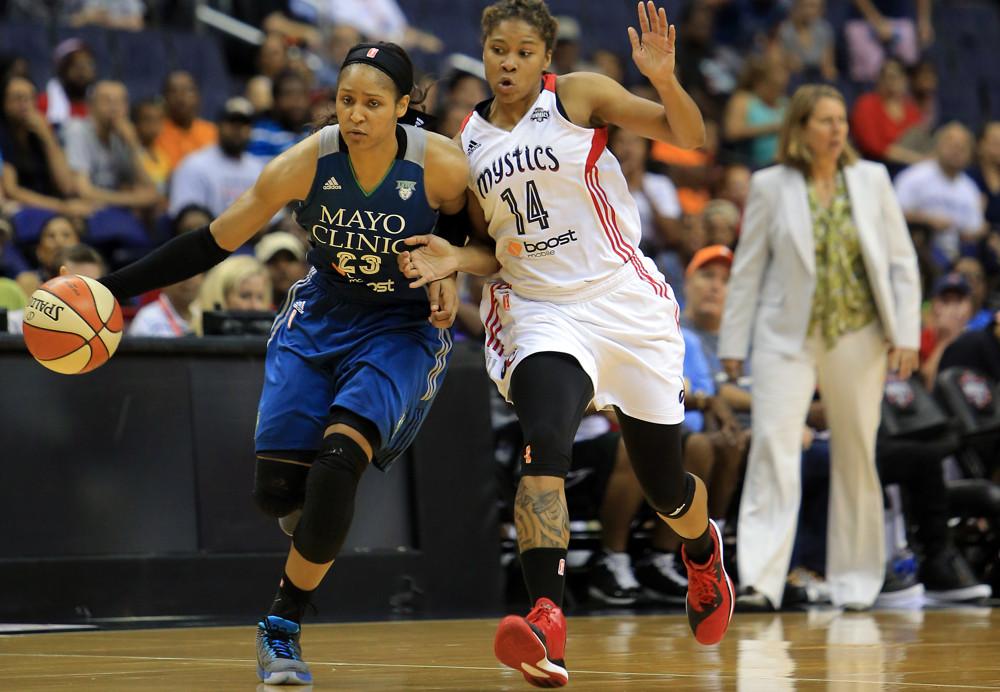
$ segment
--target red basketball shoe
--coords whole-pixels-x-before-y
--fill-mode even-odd
[[[549,599],[541,598],[526,617],[511,615],[504,618],[498,626],[494,644],[495,656],[506,666],[521,671],[528,682],[538,687],[551,688],[566,686],[568,679],[568,673],[565,668],[564,658],[566,637],[566,624],[561,610]]]
[[[696,565],[689,560],[683,546],[681,551],[689,582],[686,609],[690,626],[698,642],[707,645],[715,644],[721,641],[727,630],[732,617],[735,599],[733,585],[724,567],[721,546],[721,533],[715,522],[710,519],[709,526],[714,545],[714,553],[706,565]]]

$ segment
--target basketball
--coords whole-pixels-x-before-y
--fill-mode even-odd
[[[37,361],[50,370],[64,374],[78,374],[91,371],[106,362],[116,350],[121,339],[123,324],[122,310],[109,290],[96,280],[76,275],[59,276],[46,282],[33,293],[24,312],[23,333],[28,350]]]

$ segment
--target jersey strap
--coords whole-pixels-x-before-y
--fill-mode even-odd
[[[412,162],[423,168],[426,156],[427,142],[426,131],[410,125],[397,124],[396,135],[398,148],[396,158]],[[318,159],[331,154],[341,152],[347,153],[347,148],[342,137],[339,124],[323,128],[320,132]]]

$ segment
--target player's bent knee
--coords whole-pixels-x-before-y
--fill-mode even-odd
[[[525,426],[524,436],[525,444],[522,449],[521,466],[522,476],[551,476],[565,479],[570,469],[572,444],[575,431],[564,430],[557,426],[547,425],[543,422],[534,422]]]
[[[549,476],[565,479],[570,469],[571,459],[568,449],[562,449],[563,445],[550,445],[537,440],[525,445],[522,452],[521,474],[525,477]]]
[[[325,564],[333,560],[339,552],[348,533],[354,512],[355,495],[362,476],[369,463],[368,456],[358,443],[343,433],[334,433],[326,437],[308,475],[303,513],[295,532],[293,541],[296,549],[303,558],[315,564]]]
[[[305,495],[306,482],[309,466],[303,459],[312,456],[312,452],[303,454],[288,454],[298,458],[274,458],[270,455],[265,457],[257,456],[253,497],[256,505],[265,515],[277,518],[284,517],[302,506]]]
[[[673,489],[668,493],[663,493],[658,497],[648,497],[649,502],[658,513],[670,519],[679,519],[685,515],[692,505],[697,487],[695,477],[689,473],[685,473],[683,488]]]

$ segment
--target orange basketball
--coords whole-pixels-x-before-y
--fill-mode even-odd
[[[69,275],[58,277],[46,282],[33,293],[24,312],[23,333],[27,348],[37,361],[49,369],[62,374],[77,374],[91,371],[106,362],[116,350],[121,339],[123,324],[122,311],[117,301],[107,288],[96,280],[80,276]]]

